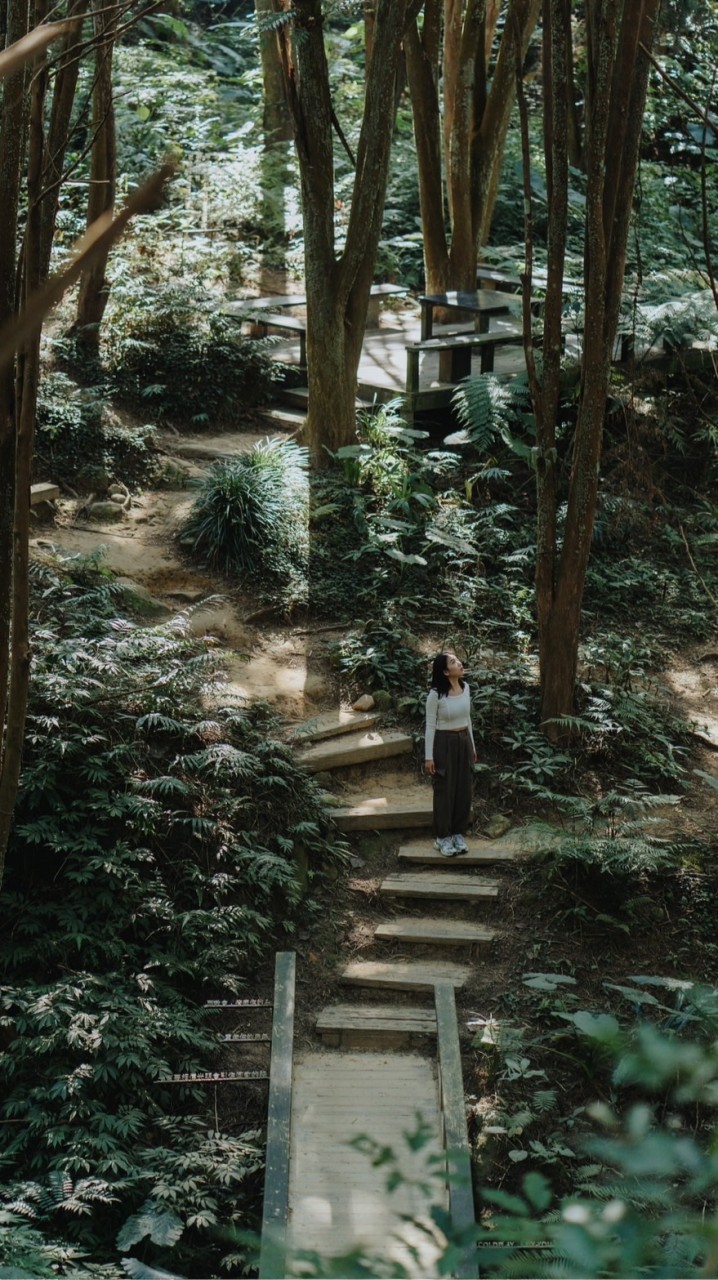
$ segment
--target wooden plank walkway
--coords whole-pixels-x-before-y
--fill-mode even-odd
[[[426,1156],[441,1153],[441,1125],[436,1063],[415,1053],[329,1052],[297,1054],[294,1067],[292,1134],[290,1147],[288,1247],[293,1255],[298,1250],[317,1250],[322,1256],[337,1257],[361,1245],[377,1256],[404,1264],[410,1277],[436,1277],[440,1243],[412,1223],[402,1222],[402,1215],[427,1220],[432,1203],[447,1208],[446,1187],[437,1181],[426,1188]],[[390,1166],[373,1167],[370,1157],[346,1144],[362,1134],[394,1150],[405,1181],[391,1196],[386,1193],[386,1180]],[[433,1136],[421,1152],[412,1152],[403,1136],[416,1130],[418,1112]]]

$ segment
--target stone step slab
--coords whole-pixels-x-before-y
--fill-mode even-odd
[[[432,962],[410,961],[353,961],[347,964],[340,976],[340,981],[348,986],[433,994],[435,985],[440,982],[449,982],[456,988],[462,987],[468,980],[471,971],[469,967],[455,962],[438,960]]]
[[[451,859],[452,870],[442,874],[398,873],[386,878],[380,885],[379,892],[385,896],[455,900],[489,899],[497,897],[500,885],[498,881],[478,878],[467,873],[454,872],[453,867],[455,860]]]
[[[386,1005],[340,1004],[326,1007],[319,1015],[316,1024],[316,1031],[323,1043],[336,1047],[357,1049],[362,1047],[392,1049],[408,1047],[418,1039],[436,1035],[436,1018],[434,1010],[429,1008]]]
[[[497,936],[495,931],[482,925],[467,921],[412,917],[383,923],[377,926],[374,935],[376,939],[393,940],[416,944],[461,945],[490,944]]]
[[[58,486],[52,483],[46,482],[41,482],[32,485],[30,490],[31,496],[31,507],[44,502],[56,501],[60,496],[60,490]]]
[[[391,801],[384,797],[369,798],[331,809],[332,817],[342,831],[396,829],[432,826],[432,796],[430,790],[419,790],[416,795],[409,794],[402,801]]]
[[[449,859],[439,853],[432,840],[424,840],[408,843],[399,848],[398,857],[401,861],[435,866],[439,865],[464,868],[482,866],[513,861],[519,856],[517,846],[467,838],[469,852]]]
[[[297,763],[311,772],[317,772],[370,762],[409,753],[413,750],[412,738],[408,734],[393,730],[371,730],[364,733],[347,734],[337,740],[329,739],[300,750],[297,754]]]
[[[348,733],[361,731],[365,732],[374,728],[379,721],[380,715],[379,711],[358,712],[345,708],[319,714],[295,726],[289,735],[288,742],[301,746],[306,745]]]

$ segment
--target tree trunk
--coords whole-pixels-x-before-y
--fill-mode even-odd
[[[568,39],[570,11],[568,0],[544,0],[545,143],[549,214],[548,288],[544,326],[544,386],[531,378],[539,451],[537,470],[538,521],[536,578],[542,720],[554,741],[571,735],[565,720],[573,716],[582,602],[596,511],[605,409],[624,272],[627,239],[648,77],[648,52],[652,44],[659,0],[591,0],[586,6],[587,44],[585,268],[585,319],[579,400],[563,542],[559,552],[556,535],[558,494],[555,471],[555,416],[558,406],[558,353],[557,337],[567,221],[567,176],[572,80]]]
[[[52,102],[43,169],[42,215],[41,234],[41,274],[43,279],[48,274],[64,167],[81,58],[79,42],[79,22],[78,28],[66,36],[60,47],[52,95]],[[72,0],[68,7],[68,16],[80,18],[87,10],[87,0]]]
[[[2,697],[4,735],[0,760],[0,878],[2,873],[20,776],[30,670],[29,615],[29,557],[30,489],[40,350],[40,329],[40,325],[26,345],[18,362],[15,387],[20,406],[13,415],[17,431],[14,447],[13,501],[10,510],[12,521],[12,551],[8,577],[9,637],[3,626],[5,650]],[[40,63],[33,68],[30,99],[27,196],[28,207],[22,256],[22,293],[25,303],[37,288],[41,275],[41,208],[43,144],[43,118],[47,74],[44,53]],[[35,25],[46,18],[45,0],[37,0],[34,16]]]
[[[4,326],[17,311],[17,238],[21,185],[21,169],[26,127],[25,95],[26,71],[23,66],[4,78],[0,122],[0,203],[3,219],[3,233],[0,237],[0,326]],[[10,675],[10,649],[12,597],[13,543],[15,499],[16,413],[15,368],[11,365],[0,371],[0,777],[2,773],[7,739],[7,704]],[[26,0],[10,0],[7,10],[7,45],[12,44],[28,33],[29,14]],[[4,860],[5,846],[0,842],[0,873]]]
[[[415,143],[417,151],[421,221],[424,243],[425,286],[428,294],[444,293],[448,286],[448,252],[442,167],[442,126],[439,87],[439,55],[441,28],[441,0],[427,0],[421,35],[415,22],[407,27],[404,42],[408,82],[412,105]]]
[[[304,225],[307,308],[307,351],[309,398],[305,435],[316,465],[327,465],[327,451],[351,442],[355,437],[355,400],[357,373],[376,255],[380,239],[396,100],[396,81],[407,0],[376,0],[373,48],[367,70],[364,110],[356,157],[356,171],[344,247],[340,255],[336,253],[334,218],[333,116],[324,38],[322,0],[294,0],[292,25],[281,28],[280,43],[300,169]]]
[[[517,59],[522,62],[540,10],[540,0],[509,0],[497,61],[489,84],[489,56],[500,9],[500,0],[431,0],[425,6],[423,27],[412,22],[405,39],[408,78],[412,101],[419,176],[427,292],[438,293],[448,289],[473,290],[476,285],[476,266],[481,249],[489,235],[499,184],[505,144],[515,93]],[[445,201],[449,211],[450,237],[447,242],[444,211]],[[443,62],[440,26],[443,15]],[[439,91],[440,83],[443,91],[443,112]]]
[[[255,0],[255,11],[259,29],[259,42],[262,73],[263,95],[263,106],[262,127],[265,146],[292,141],[292,125],[280,59],[276,31],[267,29],[264,24],[269,16],[280,11],[275,0]]]
[[[93,137],[87,217],[88,227],[104,213],[113,211],[116,183],[116,147],[115,118],[112,87],[112,64],[117,16],[114,9],[107,9],[102,0],[95,0],[93,20],[96,45],[95,75],[92,113]],[[100,327],[109,296],[110,284],[106,278],[107,254],[99,257],[81,277],[76,318],[73,331],[91,356],[98,354],[100,337]]]

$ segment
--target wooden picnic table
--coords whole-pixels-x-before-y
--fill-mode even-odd
[[[469,315],[474,321],[476,329],[482,333],[488,332],[491,317],[508,315],[516,310],[516,304],[498,291],[481,289],[472,292],[454,291],[433,295],[421,295],[419,300],[421,309],[421,340],[425,341],[433,337],[434,312],[438,310],[455,310]]]

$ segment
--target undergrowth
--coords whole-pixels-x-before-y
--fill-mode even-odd
[[[40,1229],[48,1245],[77,1249],[118,1271],[118,1255],[143,1240],[143,1257],[191,1276],[216,1274],[228,1252],[226,1230],[249,1223],[257,1203],[262,1152],[257,1132],[226,1135],[207,1113],[202,1088],[161,1083],[170,1073],[221,1068],[222,1048],[202,1012],[204,998],[240,993],[315,908],[311,894],[342,857],[342,844],[331,834],[316,784],[296,768],[290,750],[272,737],[272,719],[263,708],[222,708],[216,658],[191,636],[186,614],[160,627],[145,628],[118,615],[118,590],[97,565],[77,562],[36,566],[34,574],[34,664],[22,786],[0,907],[2,994],[0,1201],[27,1226],[28,1249]],[[0,1230],[0,1266],[17,1257],[9,1234]],[[39,1275],[52,1274],[57,1259],[51,1252]],[[230,1247],[230,1272],[242,1266]],[[139,1211],[145,1226],[126,1226]]]

